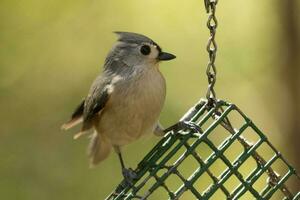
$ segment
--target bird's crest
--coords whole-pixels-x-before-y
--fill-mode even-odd
[[[154,43],[151,39],[143,35],[137,33],[127,32],[123,32],[117,31],[113,33],[117,34],[119,36],[118,41],[129,43],[139,43],[137,44],[146,43]]]

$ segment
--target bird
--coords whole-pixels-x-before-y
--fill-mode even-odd
[[[96,78],[92,84],[87,95],[76,108],[71,117],[71,119],[62,125],[62,130],[67,130],[77,125],[82,124],[80,132],[74,135],[74,139],[87,134],[93,130],[90,136],[90,142],[88,150],[88,154],[91,166],[94,166],[106,159],[109,155],[112,149],[117,153],[119,158],[123,175],[125,179],[131,179],[135,176],[132,168],[126,168],[122,155],[122,147],[129,144],[145,135],[154,134],[160,136],[166,134],[162,126],[159,122],[159,117],[165,101],[166,95],[166,82],[164,77],[159,68],[160,62],[175,59],[176,55],[162,51],[162,49],[158,44],[148,37],[141,34],[129,32],[115,32],[118,38],[116,43],[106,57],[102,72]]]

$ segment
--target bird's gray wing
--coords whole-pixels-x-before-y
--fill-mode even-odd
[[[86,130],[90,129],[92,126],[92,122],[94,118],[104,107],[106,103],[109,98],[110,93],[109,91],[111,80],[110,78],[104,76],[100,76],[95,79],[95,80],[92,85],[90,91],[88,95],[77,107],[73,113],[70,120],[64,124],[63,123],[62,129],[65,130],[69,129],[73,127],[82,122],[83,122],[83,124],[80,133],[76,134],[75,138],[79,137]]]
[[[92,85],[88,95],[85,101],[84,107],[83,118],[83,124],[82,131],[86,130],[91,128],[94,117],[98,115],[105,106],[110,97],[113,92],[113,88],[118,82],[121,78],[116,77],[122,77],[126,74],[132,74],[133,68],[128,66],[127,64],[123,62],[119,59],[115,59],[114,54],[107,56],[104,67],[104,71],[102,75],[96,78]]]
[[[93,120],[100,112],[105,106],[112,92],[111,87],[111,78],[107,77],[106,77],[102,75],[96,78],[92,85],[89,93],[85,101],[83,113],[83,123],[82,130],[80,131],[84,131],[90,128],[91,128]]]
[[[116,79],[113,79],[117,76],[121,77],[125,73],[132,73],[132,68],[127,65],[123,62],[118,59],[114,59],[114,54],[107,57],[105,62],[103,74],[97,77],[94,81],[91,87],[88,95],[75,110],[72,115],[71,119],[61,127],[66,130],[82,122],[83,124],[80,132],[73,137],[77,138],[84,134],[86,130],[90,129],[93,124],[93,120],[98,116],[101,111],[105,106],[110,97],[110,96],[113,91],[114,84],[116,84]]]

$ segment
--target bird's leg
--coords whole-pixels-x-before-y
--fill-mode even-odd
[[[137,174],[135,173],[133,169],[129,168],[126,168],[124,162],[121,152],[119,148],[120,147],[114,147],[118,155],[120,161],[122,172],[122,174],[124,178],[124,182],[123,186],[125,187],[129,185],[132,185],[134,180],[135,179],[137,178]]]
[[[202,131],[200,127],[196,124],[192,122],[186,121],[179,121],[179,122],[175,124],[164,130],[165,134],[166,133],[170,131],[173,131],[175,133],[179,131],[180,130],[189,130],[193,131],[197,133],[202,133]]]
[[[125,181],[126,179],[129,183],[133,183],[132,182],[137,176],[133,169],[129,168],[126,168],[123,160],[122,155],[121,153],[118,153],[119,159],[121,164],[122,170],[122,176],[123,174]]]

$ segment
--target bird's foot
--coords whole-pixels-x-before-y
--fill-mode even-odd
[[[119,185],[116,190],[116,193],[119,194],[126,188],[128,187],[132,187],[133,185],[134,180],[138,179],[137,178],[137,174],[134,171],[134,170],[130,168],[126,169],[128,168],[123,168],[122,170],[122,174],[124,178],[122,182]]]
[[[123,167],[122,172],[124,178],[124,182],[126,185],[124,186],[131,186],[133,185],[133,181],[137,179],[137,175],[133,169],[130,168],[126,169],[128,168],[124,168]]]
[[[196,133],[202,133],[202,131],[200,127],[196,124],[192,122],[186,121],[181,121],[172,126],[164,130],[165,134],[166,133],[170,131],[174,131],[172,132],[176,133],[181,130],[188,130],[192,131]]]

